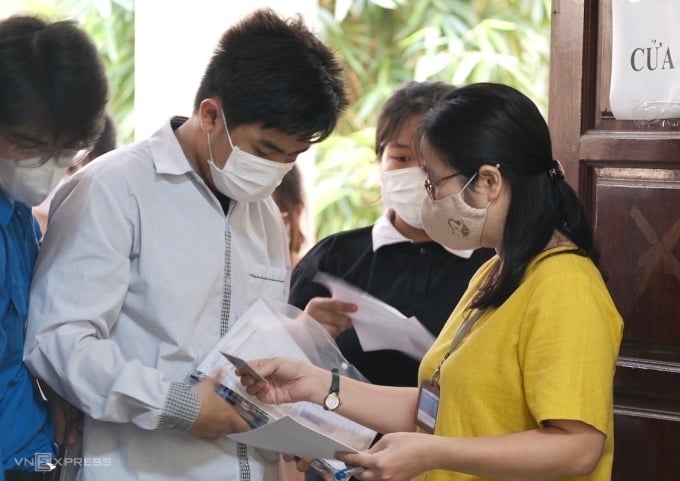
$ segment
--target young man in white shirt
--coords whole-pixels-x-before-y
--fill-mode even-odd
[[[83,479],[165,480],[170,479],[212,480],[216,479],[275,480],[277,455],[231,442],[223,435],[248,429],[229,403],[215,393],[215,379],[191,385],[188,375],[241,314],[259,297],[287,300],[290,262],[283,222],[270,195],[301,152],[331,133],[347,102],[340,65],[330,51],[298,20],[285,20],[268,10],[259,10],[225,32],[205,72],[190,119],[174,117],[147,140],[103,155],[72,177],[56,195],[49,228],[34,276],[25,358],[29,368],[53,384],[54,389],[85,412],[83,444]]]

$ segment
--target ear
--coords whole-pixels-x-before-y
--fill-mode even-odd
[[[198,117],[200,126],[203,131],[207,133],[213,133],[215,129],[219,129],[222,125],[221,115],[221,105],[219,100],[216,96],[215,97],[207,98],[201,101],[198,111]]]
[[[495,201],[500,195],[504,184],[504,180],[501,174],[499,165],[490,165],[486,164],[479,168],[479,186],[485,190],[490,201]]]

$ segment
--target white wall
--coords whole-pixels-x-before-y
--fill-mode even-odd
[[[27,8],[23,0],[0,0],[0,18],[5,18],[11,15],[22,13],[27,13]]]
[[[194,96],[213,50],[223,32],[248,13],[260,7],[269,7],[286,16],[301,13],[309,26],[314,27],[316,20],[317,0],[250,0],[246,1],[204,0],[168,0],[161,2],[154,0],[136,0],[135,11],[135,135],[137,139],[147,137],[157,129],[165,120],[173,115],[191,115]]]
[[[135,138],[140,139],[148,137],[172,115],[191,115],[194,97],[205,68],[222,33],[243,17],[257,8],[269,7],[286,16],[301,14],[308,26],[314,30],[317,23],[317,0],[249,0],[245,1],[225,0],[166,0],[162,2],[155,0],[135,0]],[[307,250],[314,242],[315,223],[312,215],[313,185],[316,175],[314,163],[314,148],[299,157],[298,164],[302,173],[307,199],[302,228],[307,239],[302,251]]]
[[[231,25],[257,8],[269,7],[286,16],[301,14],[309,27],[314,29],[317,24],[317,0],[248,0],[244,1],[228,0],[135,0],[135,76],[130,81],[135,81],[135,135],[137,139],[146,138],[172,115],[191,115],[194,96],[205,68],[222,33]],[[19,13],[26,13],[32,5],[49,5],[60,0],[0,0],[0,18]],[[298,162],[303,175],[309,204],[313,202],[313,184],[315,177],[313,148],[309,152],[301,156]],[[304,230],[309,243],[313,243],[314,220],[310,214],[312,210],[309,205],[306,211]]]

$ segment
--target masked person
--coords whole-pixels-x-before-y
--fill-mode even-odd
[[[292,169],[283,177],[282,181],[272,194],[272,197],[276,203],[280,211],[288,233],[289,250],[291,259],[291,264],[294,268],[299,261],[305,238],[302,228],[302,218],[305,206],[305,199],[303,182],[301,172],[297,165],[294,165]]]
[[[454,250],[493,246],[497,254],[479,269],[435,342],[420,364],[419,388],[374,386],[338,376],[298,360],[281,358],[250,362],[270,382],[257,384],[250,376],[241,379],[262,401],[279,403],[306,400],[321,404],[333,396],[338,413],[386,434],[366,452],[338,455],[345,462],[358,468],[357,479],[398,481],[414,479],[433,481],[546,479],[610,481],[613,456],[613,380],[623,324],[597,266],[598,256],[591,229],[573,189],[566,183],[560,164],[553,159],[549,130],[537,107],[525,96],[511,87],[497,84],[471,84],[447,95],[422,123],[422,156],[428,193],[422,208],[423,227],[434,240]]]
[[[116,130],[115,125],[111,116],[107,114],[104,119],[104,125],[99,136],[92,146],[91,150],[87,154],[81,161],[68,167],[64,175],[59,181],[57,185],[43,201],[32,209],[32,213],[39,223],[43,236],[45,235],[47,229],[49,210],[52,198],[60,186],[77,171],[82,168],[96,158],[116,148]]]
[[[248,429],[233,407],[216,393],[216,378],[192,385],[187,378],[218,340],[259,297],[283,301],[287,300],[290,264],[285,227],[271,194],[301,152],[330,134],[347,102],[341,68],[333,54],[297,19],[283,19],[270,10],[258,10],[225,31],[208,65],[196,95],[191,118],[173,117],[148,139],[109,153],[72,176],[55,195],[50,213],[50,227],[36,266],[29,315],[26,363],[85,413],[82,456],[100,460],[100,465],[83,465],[83,479],[163,480],[168,479],[214,480],[216,476],[241,481],[275,479],[278,456],[233,442],[223,435]]]
[[[38,249],[39,229],[30,208],[42,202],[68,168],[83,159],[101,130],[107,97],[107,84],[101,60],[90,38],[72,23],[60,21],[51,23],[31,16],[13,16],[0,21],[0,285],[0,456],[0,480],[43,480],[54,474],[56,443],[73,443],[78,431],[70,424],[72,411],[59,397],[44,386],[49,406],[22,361],[30,282]]]
[[[393,93],[383,106],[377,122],[375,149],[381,167],[382,198],[387,210],[374,225],[331,235],[317,244],[303,258],[293,272],[289,302],[306,311],[326,327],[334,337],[344,356],[373,383],[398,386],[416,386],[418,361],[398,351],[388,350],[364,352],[348,315],[357,308],[354,304],[331,298],[327,288],[313,281],[317,272],[325,272],[343,279],[396,308],[407,316],[415,316],[434,336],[438,334],[449,314],[465,290],[472,275],[492,254],[492,249],[468,250],[447,249],[433,240],[424,230],[420,217],[422,204],[426,194],[423,184],[425,177],[420,156],[413,142],[414,135],[423,116],[436,105],[439,100],[456,88],[442,82],[413,82],[404,85]]]

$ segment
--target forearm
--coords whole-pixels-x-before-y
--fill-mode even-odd
[[[172,383],[157,370],[140,364],[139,361],[127,361],[116,346],[108,340],[98,340],[72,326],[64,326],[53,330],[41,331],[36,337],[36,342],[25,352],[25,362],[34,374],[47,381],[58,394],[89,416],[98,420],[121,423],[132,422],[145,429],[153,429],[177,425],[176,429],[186,430],[198,412],[187,412],[177,416],[177,409],[168,404],[168,393],[183,394],[184,389],[171,389],[171,386],[180,387],[180,383]]]
[[[336,412],[363,425],[381,433],[415,431],[414,420],[417,399],[417,388],[382,386],[374,385],[345,377],[341,377],[339,394],[342,402]],[[328,393],[331,382],[331,373],[326,370],[318,369],[315,374],[314,387],[311,391],[310,401],[321,404]]]
[[[501,481],[527,481],[586,475],[593,470],[600,458],[605,436],[591,428],[570,433],[552,426],[541,429],[493,437],[467,438],[449,438],[435,435],[428,444],[428,449],[424,450],[423,455],[430,458],[431,465],[427,469],[442,469],[460,472]]]

